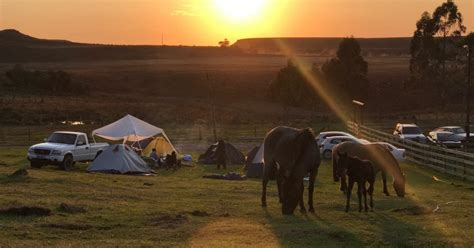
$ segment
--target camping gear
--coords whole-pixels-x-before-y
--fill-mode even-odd
[[[90,172],[100,172],[118,174],[142,174],[153,173],[153,171],[141,157],[136,153],[128,145],[120,144],[110,146],[96,158],[88,168],[87,170]]]
[[[175,151],[173,146],[172,146],[170,142],[162,137],[155,137],[146,145],[142,152],[143,157],[144,156],[150,156],[151,153],[153,148],[156,149],[158,156],[162,156],[165,155],[170,154],[174,151]]]
[[[206,175],[202,176],[203,178],[212,179],[229,180],[236,181],[242,181],[247,179],[248,178],[244,175],[241,175],[237,173],[232,172],[227,174],[222,175],[220,174],[216,174]]]
[[[225,141],[227,164],[244,164],[245,160],[245,156],[236,148],[231,144]],[[217,148],[217,143],[215,143],[208,148],[205,153],[200,155],[198,161],[199,163],[208,164],[216,164],[217,162],[216,150]]]
[[[246,173],[247,177],[252,178],[261,178],[263,174],[263,168],[264,164],[263,155],[263,145],[259,146],[257,146],[252,149],[247,155],[245,163],[244,171],[246,171]]]
[[[185,161],[192,161],[192,156],[188,154],[187,154],[183,155],[183,156],[182,160]]]
[[[172,148],[172,150],[176,151],[169,139],[166,135],[163,129],[152,125],[137,118],[131,115],[126,115],[126,116],[112,123],[101,128],[97,129],[92,132],[92,136],[96,135],[105,139],[112,140],[123,140],[124,143],[128,141],[137,142],[158,135],[162,135],[165,140],[169,143]]]

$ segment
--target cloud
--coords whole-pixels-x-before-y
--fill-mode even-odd
[[[173,10],[171,13],[172,16],[198,16],[199,14],[198,8],[194,5],[190,3],[183,3],[180,7],[180,8]]]

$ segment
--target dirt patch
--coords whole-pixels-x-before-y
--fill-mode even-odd
[[[152,186],[155,184],[151,183],[148,183],[146,182],[142,185],[147,186]]]
[[[77,213],[86,213],[87,211],[84,207],[80,206],[70,205],[72,204],[61,203],[58,209],[58,210],[62,212],[74,214]]]
[[[49,228],[54,228],[66,230],[87,230],[92,228],[92,226],[87,224],[80,224],[62,223],[50,223],[46,224],[42,224],[39,226]]]
[[[39,207],[21,206],[23,207],[12,207],[8,208],[0,209],[0,215],[4,215],[23,216],[47,216],[51,215],[51,210],[47,208]]]
[[[162,215],[151,220],[151,225],[156,226],[158,226],[164,228],[174,228],[178,227],[178,226],[186,223],[189,222],[188,217],[185,215],[179,214],[174,216],[170,215]]]
[[[412,215],[422,215],[431,214],[433,211],[430,209],[425,207],[419,206],[410,206],[412,207],[400,208],[392,210],[392,212],[403,213],[403,214]]]
[[[19,178],[23,178],[28,176],[28,171],[25,169],[20,169],[16,171],[7,177],[11,178],[15,178],[15,179]]]

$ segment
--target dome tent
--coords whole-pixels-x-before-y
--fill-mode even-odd
[[[150,142],[145,146],[142,152],[142,155],[147,156],[149,156],[152,151],[152,149],[156,149],[157,154],[159,155],[163,155],[170,154],[174,151],[175,151],[172,145],[172,144],[162,137],[154,137],[156,138],[152,138]]]
[[[231,144],[227,142],[225,142],[227,161],[228,164],[244,164],[245,160],[245,156],[235,147]],[[208,148],[205,153],[200,155],[198,161],[199,163],[208,164],[216,164],[217,162],[217,158],[215,153],[217,148],[217,143],[215,143]]]
[[[149,168],[145,161],[135,152],[127,145],[123,144],[117,144],[110,146],[96,158],[88,168],[87,171],[92,172],[100,172],[118,174],[142,174],[153,173],[153,169]]]
[[[247,177],[252,178],[261,178],[263,173],[263,169],[264,163],[263,156],[264,152],[263,145],[259,146],[257,146],[252,149],[247,155],[245,163],[244,171],[246,171],[246,173]]]

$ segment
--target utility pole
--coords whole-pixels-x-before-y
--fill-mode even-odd
[[[466,109],[466,122],[465,126],[466,134],[466,141],[470,142],[470,119],[471,105],[470,107],[471,101],[471,66],[472,48],[472,44],[468,44],[463,47],[467,49],[467,90],[466,102],[467,100]]]
[[[208,73],[206,73],[206,77],[209,84],[209,100],[211,119],[212,124],[214,139],[214,141],[217,142],[217,135],[216,128],[215,113],[214,104],[213,93],[214,89],[213,88],[212,82],[210,81]]]

